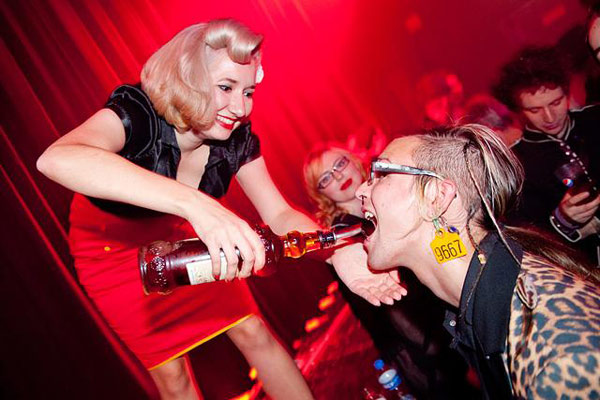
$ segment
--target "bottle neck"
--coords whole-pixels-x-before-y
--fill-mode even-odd
[[[309,252],[315,251],[324,248],[324,242],[322,239],[322,235],[320,231],[314,232],[302,233],[295,231],[293,231],[280,238],[284,244],[283,249],[283,253],[284,257],[294,258],[298,258]]]
[[[286,235],[279,238],[283,244],[283,257],[298,258],[309,252],[333,247],[339,240],[348,238],[356,235],[362,233],[362,226],[359,224],[353,226],[342,228],[335,231],[331,230],[302,233],[297,231],[291,231]]]

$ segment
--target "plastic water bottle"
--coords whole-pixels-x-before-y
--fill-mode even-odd
[[[374,364],[375,369],[381,372],[378,378],[378,381],[385,390],[387,399],[416,400],[415,397],[410,394],[403,383],[403,381],[396,369],[391,366],[386,366],[382,359],[377,359]]]

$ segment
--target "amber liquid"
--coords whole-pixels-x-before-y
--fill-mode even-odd
[[[291,231],[282,240],[284,245],[283,250],[284,252],[282,256],[292,258],[297,258],[301,257],[307,253],[324,248],[324,244],[322,243],[322,239],[318,232],[304,233],[304,234],[297,231]]]

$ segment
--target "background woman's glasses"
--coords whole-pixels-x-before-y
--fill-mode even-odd
[[[341,179],[341,174],[339,172],[343,171],[349,163],[349,159],[345,156],[342,156],[335,161],[332,168],[322,174],[318,181],[317,186],[318,190],[322,190],[331,184],[334,179],[338,180]]]

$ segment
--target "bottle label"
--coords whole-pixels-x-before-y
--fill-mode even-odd
[[[215,279],[212,273],[212,264],[210,256],[207,253],[206,258],[186,264],[186,268],[188,273],[189,280],[191,285],[195,285],[215,281]],[[225,257],[222,252],[220,259],[221,259],[220,272],[220,279],[224,279],[225,275],[227,271],[227,262]]]

